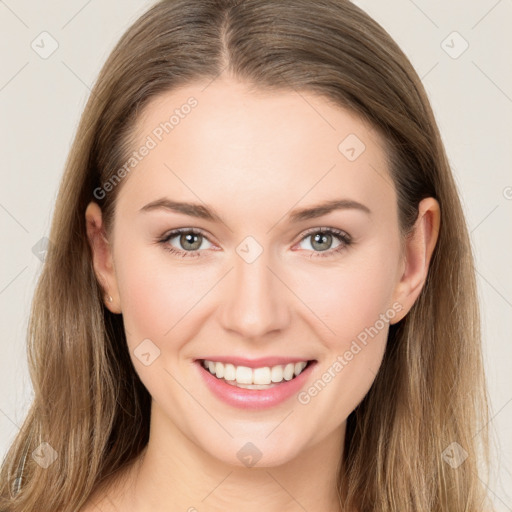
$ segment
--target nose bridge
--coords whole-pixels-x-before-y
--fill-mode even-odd
[[[270,270],[271,264],[268,251],[264,251],[253,260],[243,253],[244,245],[240,244],[238,254],[234,254],[234,268],[230,275],[228,287],[221,296],[222,308],[221,321],[225,329],[237,332],[241,335],[248,338],[263,337],[266,333],[284,328],[289,320],[289,314],[285,288]],[[250,249],[254,252],[254,247]]]

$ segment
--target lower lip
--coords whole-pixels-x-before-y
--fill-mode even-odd
[[[289,381],[283,381],[268,389],[259,390],[240,388],[227,383],[223,380],[219,379],[214,376],[202,365],[201,361],[196,361],[201,377],[214,395],[229,405],[235,407],[242,409],[264,409],[276,406],[298,393],[304,385],[316,362],[312,362],[296,377]]]

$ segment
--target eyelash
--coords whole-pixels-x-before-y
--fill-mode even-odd
[[[350,236],[343,231],[333,228],[314,228],[305,232],[299,242],[312,235],[320,233],[332,235],[337,238],[341,242],[339,246],[334,249],[330,249],[325,251],[312,251],[311,257],[328,257],[341,252],[352,244],[352,240]],[[162,244],[164,250],[183,258],[190,257],[199,257],[201,252],[200,250],[190,251],[185,251],[179,250],[171,246],[168,242],[175,237],[184,233],[200,235],[209,240],[201,230],[194,228],[181,228],[172,231],[166,234],[161,238],[157,240],[157,243]]]

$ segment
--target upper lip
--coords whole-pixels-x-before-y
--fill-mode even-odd
[[[272,357],[266,357],[254,359],[249,359],[240,357],[226,356],[208,356],[197,360],[200,361],[206,360],[210,361],[219,362],[226,364],[232,364],[235,366],[243,366],[253,368],[270,367],[280,365],[285,365],[290,363],[305,362],[311,361],[311,359],[298,357],[280,357],[276,356]]]

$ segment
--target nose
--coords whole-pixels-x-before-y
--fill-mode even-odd
[[[270,263],[265,251],[254,261],[249,264],[236,254],[234,256],[234,268],[226,280],[225,287],[221,293],[219,312],[221,325],[225,330],[236,333],[243,338],[256,339],[262,338],[271,333],[275,333],[285,329],[290,321],[289,305],[287,301],[290,292],[277,276],[276,268],[269,269]]]

